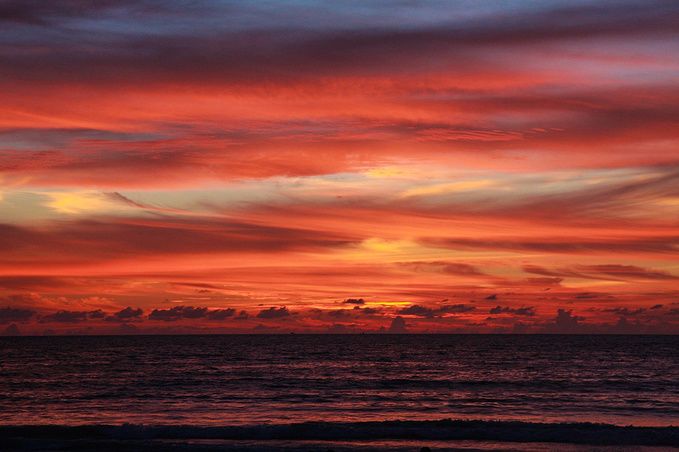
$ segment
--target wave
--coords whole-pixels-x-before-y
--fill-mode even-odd
[[[294,424],[272,424],[241,426],[157,426],[126,424],[120,425],[87,425],[73,426],[51,425],[8,425],[0,426],[0,438],[7,440],[112,440],[116,441],[135,440],[252,440],[256,441],[281,440],[359,441],[386,440],[473,440],[528,443],[533,442],[580,444],[616,446],[625,445],[679,447],[679,427],[645,427],[587,423],[537,423],[517,421],[445,420],[431,421],[330,422],[309,422]]]

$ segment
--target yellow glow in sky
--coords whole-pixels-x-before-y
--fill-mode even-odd
[[[470,191],[478,189],[485,188],[495,185],[495,182],[491,180],[486,179],[484,180],[466,181],[449,183],[444,183],[418,187],[412,188],[405,191],[401,194],[401,197],[428,196]]]

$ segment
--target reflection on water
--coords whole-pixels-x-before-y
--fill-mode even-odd
[[[220,425],[302,422],[306,420],[347,421],[460,418],[561,422],[590,421],[627,425],[676,425],[679,418],[679,338],[666,336],[459,336],[453,335],[253,336],[175,336],[0,338],[0,424],[63,424],[118,423]]]

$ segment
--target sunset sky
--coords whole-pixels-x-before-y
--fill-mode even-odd
[[[0,332],[30,334],[324,332],[679,332],[679,2],[669,1],[366,1],[65,1],[18,0],[0,2]]]

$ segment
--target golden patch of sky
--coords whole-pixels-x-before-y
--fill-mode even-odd
[[[518,253],[503,251],[485,251],[459,250],[437,247],[433,245],[423,244],[411,239],[390,239],[379,237],[372,237],[362,241],[356,245],[351,245],[334,253],[345,261],[360,262],[401,263],[405,261],[428,261],[447,260],[456,261],[470,259],[494,259],[514,256]]]
[[[401,197],[411,197],[434,196],[456,193],[474,191],[490,187],[497,186],[497,182],[489,179],[484,179],[480,180],[473,180],[435,184],[416,187],[411,188],[406,190],[399,195]]]
[[[71,215],[104,213],[111,211],[116,211],[123,207],[120,203],[101,193],[95,192],[86,192],[79,191],[75,192],[47,192],[42,194],[48,199],[45,204],[49,208],[61,214]]]
[[[22,223],[56,219],[64,217],[143,214],[144,210],[132,203],[127,202],[123,196],[95,191],[78,191],[6,191],[3,201],[0,205],[0,221],[6,221],[14,223]]]
[[[426,165],[410,167],[392,166],[377,167],[361,172],[302,177],[278,177],[260,180],[242,180],[202,189],[144,190],[127,191],[112,194],[90,190],[46,190],[38,188],[19,191],[7,189],[0,192],[0,218],[13,223],[44,219],[52,219],[63,216],[143,214],[145,210],[161,210],[169,214],[206,214],[261,205],[278,205],[343,202],[349,199],[366,199],[378,205],[413,198],[421,202],[445,203],[453,200],[457,203],[476,203],[479,198],[489,199],[496,203],[509,204],[546,196],[581,192],[589,187],[605,188],[663,177],[663,172],[646,168],[569,171],[556,171],[539,174],[504,172],[488,172],[466,173],[463,179],[455,170],[445,169],[434,170]],[[622,216],[627,209],[641,215],[674,214],[679,206],[679,198],[669,195],[648,201],[643,209],[635,204],[626,209],[624,201],[618,208],[608,210]],[[503,196],[497,196],[499,190]]]

